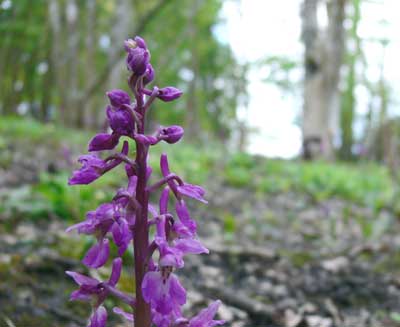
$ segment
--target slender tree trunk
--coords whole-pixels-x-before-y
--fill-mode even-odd
[[[80,107],[80,103],[78,102],[79,94],[79,58],[78,54],[79,46],[79,33],[78,26],[79,8],[75,0],[67,0],[65,12],[67,27],[67,47],[66,51],[67,61],[66,65],[68,70],[66,75],[67,79],[67,88],[60,91],[62,92],[66,92],[66,111],[67,123],[72,126],[82,127],[83,123],[83,115],[84,109]]]
[[[133,9],[132,4],[130,0],[118,0],[114,16],[114,23],[112,24],[111,35],[111,44],[114,45],[110,48],[109,55],[109,63],[118,62],[112,69],[110,74],[109,83],[109,87],[113,88],[120,83],[125,64],[124,59],[120,55],[120,50],[123,44],[124,40],[130,37],[134,37],[134,35],[130,35],[131,31],[134,31],[134,22],[135,24]]]
[[[53,86],[54,82],[54,77],[53,66],[50,52],[49,48],[47,58],[48,70],[43,77],[42,82],[42,86],[40,110],[40,115],[39,119],[45,122],[49,121],[52,117],[50,115],[50,107],[52,103]]]
[[[58,97],[58,111],[56,115],[57,120],[62,123],[65,123],[66,115],[66,106],[67,102],[65,90],[65,67],[64,69],[65,62],[65,58],[63,48],[64,38],[63,38],[61,18],[61,11],[60,4],[59,0],[49,0],[48,13],[49,18],[51,27],[52,35],[52,42],[51,59],[52,69],[54,73],[55,85],[56,93]]]
[[[381,152],[381,157],[387,165],[390,161],[389,159],[390,155],[390,144],[391,132],[390,124],[387,120],[388,102],[388,90],[385,79],[384,74],[384,63],[386,51],[386,47],[387,46],[383,45],[383,49],[382,62],[380,69],[380,78],[378,84],[378,94],[380,102],[378,121],[379,131],[379,139],[378,148]]]
[[[198,105],[196,93],[198,85],[199,79],[199,67],[197,49],[196,43],[195,42],[191,48],[191,68],[193,75],[193,77],[189,84],[188,94],[186,95],[187,101],[185,120],[186,134],[188,139],[195,140],[199,140],[199,129],[200,131],[199,120]],[[188,20],[188,26],[189,38],[193,40],[195,39],[197,31],[196,30],[195,18],[200,4],[198,0],[195,0],[190,10]]]
[[[20,98],[20,92],[22,91],[16,91],[15,89],[16,83],[18,80],[18,75],[19,71],[18,67],[14,67],[12,65],[11,63],[13,59],[18,58],[17,60],[19,60],[18,50],[17,50],[12,57],[10,57],[8,69],[12,71],[8,73],[9,79],[8,88],[5,95],[4,104],[4,111],[3,109],[4,114],[8,114],[8,115],[16,113],[16,109]],[[14,52],[10,52],[11,56]],[[14,68],[11,69],[10,67]]]
[[[333,0],[327,1],[326,6],[328,21],[328,26],[324,30],[319,24],[317,17],[318,6],[324,5],[318,0],[304,0],[302,10],[303,25],[302,36],[305,47],[305,70],[304,93],[303,126],[303,143],[305,156],[310,158],[317,154],[331,160],[334,156],[334,142],[338,137],[340,98],[339,88],[338,88],[344,43],[344,29],[343,25],[345,4],[346,0]],[[319,147],[316,154],[310,151],[313,143]]]
[[[96,0],[86,0],[86,8],[87,12],[86,17],[86,37],[85,41],[86,51],[86,60],[84,69],[85,73],[85,77],[84,81],[86,85],[90,85],[93,81],[96,74],[95,58],[96,52],[96,39],[97,13]],[[91,127],[96,128],[98,125],[96,114],[97,110],[96,105],[96,98],[90,97],[92,98],[87,99],[80,97],[79,101],[79,105],[82,111],[80,119],[81,119],[85,127]]]
[[[349,36],[349,40],[354,46],[347,50],[347,65],[348,69],[346,79],[346,86],[342,96],[341,113],[340,121],[341,123],[342,141],[340,153],[342,159],[349,160],[352,158],[352,148],[354,141],[353,130],[354,114],[356,102],[355,98],[356,76],[356,65],[357,61],[361,56],[361,50],[360,39],[357,33],[359,22],[361,17],[360,8],[360,0],[353,0],[351,8],[353,13],[351,18],[352,24],[351,28],[348,34]]]

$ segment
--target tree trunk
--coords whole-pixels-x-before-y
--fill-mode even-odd
[[[78,16],[79,10],[76,0],[68,0],[66,6],[65,10],[67,26],[67,47],[66,51],[67,61],[67,87],[60,92],[66,92],[66,111],[67,123],[68,125],[82,127],[83,123],[83,110],[78,102],[79,96],[79,55],[78,57],[79,43]]]
[[[325,158],[330,159],[334,158],[334,142],[339,136],[339,123],[340,95],[338,86],[344,45],[344,29],[343,25],[345,4],[346,0],[331,0],[326,2],[326,7],[328,19],[328,26],[324,28],[320,26],[317,17],[317,12],[322,4],[319,0],[304,0],[302,11],[303,24],[302,37],[305,47],[305,70],[304,93],[303,124],[303,145],[304,157],[309,159],[321,155]]]
[[[59,108],[58,113],[56,113],[56,117],[59,122],[64,122],[66,117],[65,112],[67,99],[66,98],[66,93],[64,92],[65,86],[64,66],[65,62],[65,57],[63,54],[63,47],[62,45],[64,41],[62,30],[61,15],[61,11],[60,4],[59,0],[50,0],[48,9],[49,13],[48,12],[52,34],[52,38],[51,63],[49,63],[53,66],[49,69],[52,69],[54,73],[55,83],[56,92],[59,100],[57,104]]]
[[[86,17],[86,35],[85,44],[86,48],[85,67],[85,78],[84,80],[85,84],[90,85],[93,81],[94,77],[96,74],[95,58],[96,52],[96,27],[97,23],[96,0],[86,0],[86,8],[87,12]],[[88,99],[80,97],[79,101],[79,105],[82,111],[80,119],[85,127],[97,127],[96,106],[96,99],[92,97]]]
[[[132,38],[136,35],[130,35],[134,29],[135,22],[133,13],[133,9],[132,4],[130,0],[118,0],[114,16],[114,23],[111,30],[111,43],[112,45],[109,52],[109,63],[118,62],[112,69],[110,74],[109,83],[109,88],[114,88],[121,83],[122,78],[122,74],[125,68],[125,63],[124,58],[121,58],[120,53],[120,49],[122,48],[124,40],[128,38]]]
[[[349,41],[355,44],[355,48],[347,50],[347,65],[348,69],[346,79],[346,86],[342,95],[341,114],[340,121],[341,125],[342,141],[340,152],[341,158],[345,160],[349,160],[353,157],[352,148],[354,141],[353,130],[354,114],[356,102],[355,97],[356,77],[356,65],[357,61],[361,56],[361,50],[360,39],[357,33],[359,22],[361,17],[360,8],[360,0],[353,0],[352,3],[353,13],[351,18],[352,24],[349,34]]]
[[[186,96],[187,100],[185,119],[185,125],[186,137],[191,140],[199,140],[199,132],[200,128],[199,123],[198,102],[197,100],[196,91],[198,86],[199,76],[199,67],[196,43],[193,43],[191,50],[191,69],[193,73],[193,77],[189,84],[189,88]],[[188,31],[190,39],[195,40],[197,31],[196,30],[195,18],[198,11],[199,0],[194,1],[189,13],[188,18]]]

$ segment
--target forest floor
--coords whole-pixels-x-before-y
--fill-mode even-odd
[[[288,188],[269,192],[254,188],[254,183],[243,183],[227,178],[222,170],[216,168],[202,181],[208,192],[208,206],[189,203],[199,226],[199,236],[210,250],[210,255],[188,256],[184,269],[178,271],[182,282],[188,291],[187,313],[194,313],[217,297],[223,301],[218,317],[227,320],[227,327],[400,327],[400,225],[395,214],[387,205],[373,206],[332,194],[317,199],[311,193]],[[63,211],[49,210],[48,204],[52,201],[60,208],[64,198],[47,198],[47,202],[39,202],[37,185],[43,182],[43,171],[52,174],[65,168],[65,160],[49,144],[38,144],[33,152],[25,142],[11,141],[4,143],[0,166],[0,196],[3,200],[0,215],[0,327],[63,327],[84,326],[90,309],[90,305],[68,301],[69,293],[76,287],[63,271],[75,270],[87,273],[80,262],[83,252],[90,246],[92,239],[65,234],[65,228],[73,222],[63,217]],[[121,280],[121,287],[132,290],[133,284],[126,271]],[[114,315],[110,314],[110,326],[127,326]],[[65,192],[55,179],[50,181],[47,176],[46,187],[50,185],[61,192]],[[257,181],[260,177],[250,170],[250,178]],[[105,277],[108,272],[104,268],[96,277]],[[266,159],[255,158],[259,167]],[[105,306],[112,308],[113,302],[107,301]],[[82,198],[86,194],[74,189]],[[65,202],[74,200],[66,197]]]

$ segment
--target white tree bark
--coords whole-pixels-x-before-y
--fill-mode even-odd
[[[66,109],[68,112],[68,124],[80,126],[84,123],[81,119],[81,110],[78,103],[79,95],[79,58],[78,54],[79,48],[79,40],[78,19],[79,9],[75,0],[68,0],[66,4],[65,13],[67,25],[67,47],[66,51],[67,59],[67,65],[68,69],[66,78],[67,82],[64,91],[67,95],[67,100]]]
[[[52,35],[51,64],[53,65],[53,69],[58,97],[59,97],[59,109],[57,113],[57,119],[63,121],[65,114],[66,98],[65,93],[61,87],[63,82],[63,67],[65,63],[65,58],[63,54],[63,40],[61,20],[61,10],[59,0],[49,0],[48,11],[49,19],[51,27]]]
[[[312,157],[316,155],[320,155],[331,160],[334,156],[334,143],[339,137],[339,124],[340,102],[339,83],[344,45],[344,29],[343,25],[345,4],[346,0],[304,0],[302,10],[303,27],[302,36],[305,47],[305,70],[304,93],[303,124],[303,144],[305,157]],[[318,10],[326,9],[328,20],[327,26],[323,28],[318,20]],[[310,144],[318,145],[317,150],[311,150]]]
[[[133,9],[132,4],[130,0],[116,0],[116,6],[114,18],[114,23],[111,30],[111,44],[114,45],[110,48],[109,55],[109,62],[114,62],[120,58],[120,49],[123,45],[123,41],[128,38],[132,38],[136,35],[131,35],[134,30],[134,23]],[[121,82],[122,72],[124,71],[125,67],[124,68],[125,62],[123,57],[118,62],[113,68],[110,75],[109,83],[110,87],[114,88]]]

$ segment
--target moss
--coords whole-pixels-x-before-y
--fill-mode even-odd
[[[309,252],[301,251],[291,251],[286,249],[282,249],[278,252],[280,256],[286,258],[296,267],[300,268],[314,261],[314,259],[310,253]]]

